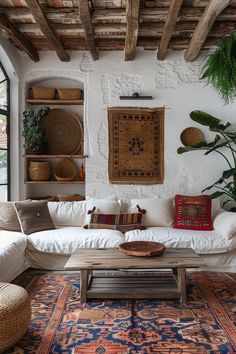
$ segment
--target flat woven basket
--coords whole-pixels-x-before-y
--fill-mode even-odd
[[[183,130],[180,136],[180,139],[183,145],[193,147],[204,140],[204,136],[202,132],[202,131],[197,128],[193,127],[190,127]]]
[[[55,96],[56,90],[55,88],[41,87],[32,87],[32,95],[34,99],[46,99],[50,100],[54,98]]]
[[[58,95],[61,100],[77,100],[81,99],[82,95],[82,93],[80,89],[78,88],[63,88],[61,89],[57,89],[57,91]]]
[[[81,195],[77,194],[73,195],[59,195],[57,196],[59,201],[80,201],[85,200],[85,197]]]

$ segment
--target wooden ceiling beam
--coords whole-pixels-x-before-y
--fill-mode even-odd
[[[42,9],[38,1],[39,0],[25,0],[25,1],[29,8],[31,13],[38,25],[40,29],[46,38],[54,48],[57,54],[61,61],[65,61],[66,62],[70,61],[70,58],[64,49],[60,41],[57,37],[51,25],[48,20],[44,14]]]
[[[205,41],[218,15],[230,4],[231,0],[210,0],[200,20],[199,21],[197,26],[193,34],[188,47],[185,53],[184,57],[187,62],[195,60],[198,56],[200,52],[201,48]]]
[[[137,41],[139,28],[139,16],[140,0],[126,0],[126,17],[127,25],[126,29],[125,48],[125,60],[127,61],[131,61],[135,59]]]
[[[87,45],[88,48],[94,60],[98,60],[98,53],[95,42],[91,16],[90,11],[88,0],[78,0],[79,17],[85,33],[85,37]]]
[[[37,62],[39,61],[39,57],[37,52],[35,48],[24,35],[19,32],[17,28],[2,14],[0,14],[0,32],[1,30],[5,31],[11,40],[22,50],[34,61]]]
[[[165,59],[168,48],[169,43],[175,28],[176,23],[183,0],[172,0],[170,4],[169,10],[164,27],[163,32],[161,39],[161,40],[157,55],[157,59],[161,60]]]

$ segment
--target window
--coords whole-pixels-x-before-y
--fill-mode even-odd
[[[9,130],[10,126],[9,122],[10,118],[9,95],[9,79],[1,63],[0,64],[0,201],[5,201],[10,199],[10,152],[9,148],[10,146],[9,135],[10,131]]]

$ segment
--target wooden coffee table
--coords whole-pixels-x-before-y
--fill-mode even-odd
[[[81,274],[80,283],[80,300],[82,304],[89,299],[125,298],[144,299],[149,298],[168,299],[179,298],[182,303],[186,303],[186,268],[197,268],[205,265],[204,261],[191,249],[174,249],[172,248],[166,249],[162,255],[153,257],[134,257],[126,255],[115,249],[100,249],[89,248],[85,249],[81,249],[78,253],[71,255],[65,266],[65,269],[72,270],[80,270]],[[98,270],[113,271],[113,272],[95,275],[91,271]],[[113,270],[120,270],[118,273]]]

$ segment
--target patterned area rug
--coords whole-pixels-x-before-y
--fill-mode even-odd
[[[194,353],[199,354],[212,353],[216,354],[231,353],[236,353],[236,285],[235,276],[221,273],[194,272],[188,278],[188,306],[182,305],[177,301],[140,300],[136,301],[94,301],[83,305],[79,305],[79,288],[78,273],[31,271],[26,271],[19,281],[20,285],[26,287],[32,299],[32,319],[28,331],[22,340],[13,348],[6,352],[17,354],[26,353],[36,353],[45,354],[49,353],[110,354],[146,354],[150,353],[171,354],[181,353],[188,354]]]

